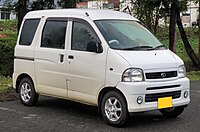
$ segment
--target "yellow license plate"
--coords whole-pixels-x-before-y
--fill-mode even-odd
[[[167,108],[172,107],[172,97],[165,97],[161,98],[158,98],[158,109]]]

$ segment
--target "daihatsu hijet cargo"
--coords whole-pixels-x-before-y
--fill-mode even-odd
[[[130,113],[137,112],[141,112],[153,110],[158,110],[164,115],[170,117],[176,117],[181,114],[190,101],[189,92],[189,80],[185,75],[186,73],[183,61],[176,55],[168,49],[165,48],[161,43],[153,34],[140,24],[139,20],[127,14],[121,12],[106,10],[76,9],[65,9],[61,10],[46,10],[29,12],[24,18],[19,34],[15,50],[13,82],[13,86],[19,94],[20,99],[23,104],[27,106],[35,106],[39,95],[43,95],[57,97],[97,106],[103,117],[108,124],[115,126],[120,126],[125,124]]]

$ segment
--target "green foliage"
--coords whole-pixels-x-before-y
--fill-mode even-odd
[[[187,35],[189,42],[196,53],[197,53],[198,47],[198,29],[189,28],[185,28],[185,31]],[[167,47],[168,47],[169,41],[168,36],[169,38],[169,31],[168,27],[161,27],[163,28],[158,28],[158,30],[159,34],[156,35],[159,40]],[[177,53],[181,52],[185,52],[184,44],[183,43],[179,32],[177,28],[176,33],[176,39],[177,37],[176,44],[176,51]]]
[[[200,71],[189,71],[191,72],[187,72],[187,77],[191,80],[200,80]]]
[[[5,21],[0,21],[0,30],[5,30],[3,31],[7,30],[16,31],[17,29],[17,20],[3,20]]]
[[[170,10],[172,2],[173,1],[175,1],[176,5],[176,7],[178,7],[180,11],[184,11],[187,10],[187,4],[188,0],[180,0],[182,1],[174,0],[134,0],[132,1],[132,5],[133,5],[131,10],[133,11],[134,16],[135,16],[142,22],[150,29],[156,34],[157,32],[158,22],[160,18],[164,18],[165,22],[167,20],[167,16],[171,15],[170,14]]]
[[[14,52],[14,47],[16,43],[17,36],[17,32],[16,30],[17,26],[17,21],[0,21],[0,25],[1,29],[0,32],[1,35],[5,35],[5,38],[0,38],[0,75],[9,76],[11,76],[13,72],[13,68]]]
[[[0,75],[0,93],[2,93],[6,91],[6,90],[12,86],[12,79],[9,77],[5,77]]]
[[[1,43],[1,39],[0,41],[0,74],[6,76],[11,76],[13,71],[13,64],[14,56],[13,58],[14,54],[14,46],[12,44],[6,43]]]
[[[16,4],[17,0],[4,0],[3,6],[7,8],[4,8],[9,10],[11,9],[15,9],[14,8]]]
[[[54,7],[54,0],[35,0],[37,1],[33,1],[31,4],[31,8],[33,8],[30,10],[40,10],[49,9],[53,9]]]

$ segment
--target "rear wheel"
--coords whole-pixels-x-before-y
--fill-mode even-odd
[[[175,107],[163,109],[158,110],[163,114],[163,115],[167,117],[171,117],[174,118],[178,116],[183,112],[185,107],[183,106],[177,106],[179,107]]]
[[[35,89],[33,84],[31,80],[32,79],[27,78],[23,78],[25,79],[22,79],[19,85],[19,94],[20,100],[22,103],[23,104],[26,106],[32,106],[36,105],[36,104],[38,100],[39,95],[35,92]]]
[[[104,119],[107,124],[118,127],[122,126],[126,123],[128,116],[128,114],[126,102],[122,94],[116,91],[111,91],[104,95],[104,96],[101,102],[101,112]]]

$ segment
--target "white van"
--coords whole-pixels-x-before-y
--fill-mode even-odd
[[[98,106],[99,110],[107,123],[114,126],[120,126],[125,124],[130,113],[137,112],[141,112],[153,110],[158,110],[164,115],[170,117],[176,117],[181,114],[190,101],[189,92],[189,80],[185,76],[186,73],[183,61],[176,55],[168,49],[165,48],[155,36],[140,24],[139,20],[127,14],[121,12],[106,10],[76,9],[65,9],[61,10],[46,10],[29,12],[24,18],[19,34],[15,50],[13,85],[16,90],[19,94],[20,99],[23,104],[27,106],[35,106],[39,95],[44,95],[67,99],[91,105]]]

